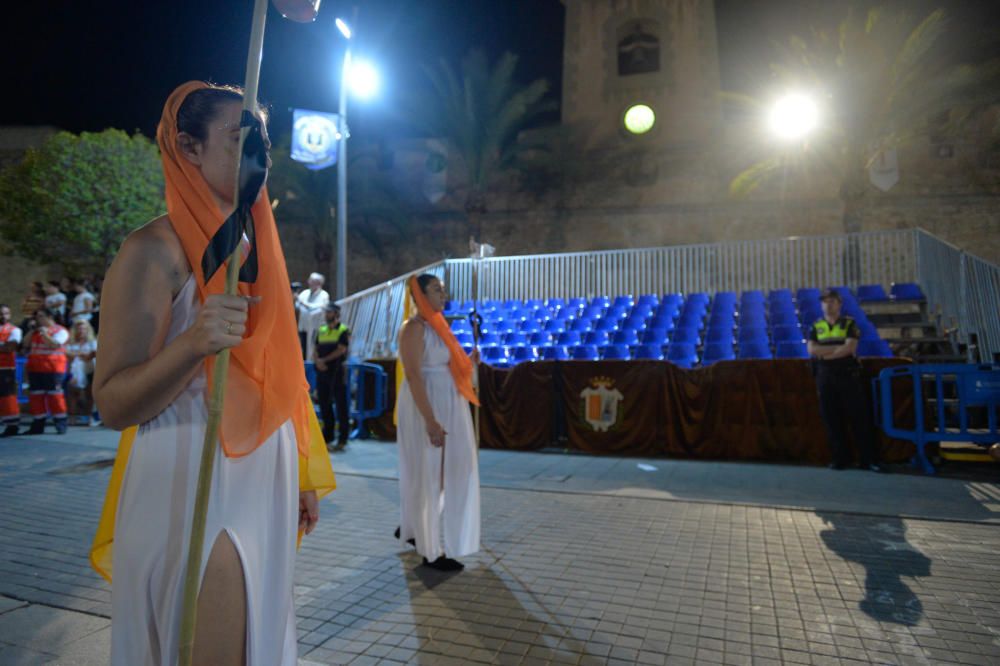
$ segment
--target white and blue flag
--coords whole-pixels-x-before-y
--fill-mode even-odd
[[[293,109],[293,129],[291,145],[291,159],[304,163],[309,169],[318,170],[334,165],[337,161],[339,141],[339,118],[337,114],[300,109]]]

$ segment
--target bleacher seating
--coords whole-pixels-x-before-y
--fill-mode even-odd
[[[808,359],[805,340],[811,324],[822,316],[819,288],[805,288],[794,291],[788,290],[704,293],[691,293],[686,298],[678,293],[605,296],[593,298],[483,301],[476,309],[471,301],[448,302],[445,308],[458,341],[468,351],[474,344],[472,327],[466,316],[475,309],[484,317],[480,341],[484,362],[501,368],[536,360],[665,360],[685,368],[705,367],[720,361],[742,359]],[[858,356],[892,357],[892,350],[864,311],[864,304],[890,300],[913,301],[925,298],[918,284],[893,284],[888,294],[880,285],[862,285],[856,294],[846,287],[833,287],[841,293],[844,313],[855,318],[862,334]]]

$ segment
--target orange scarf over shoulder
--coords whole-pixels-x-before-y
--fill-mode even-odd
[[[420,287],[416,276],[412,276],[408,282],[409,290],[419,314],[446,344],[450,353],[449,368],[459,393],[475,406],[480,404],[472,385],[472,375],[474,368],[472,361],[459,344],[447,321],[442,313],[434,311]]]
[[[228,457],[237,458],[250,454],[285,422],[293,419],[298,449],[303,457],[309,454],[309,416],[311,408],[286,266],[266,188],[252,208],[259,267],[256,283],[239,283],[239,294],[260,297],[260,301],[250,307],[246,334],[241,344],[232,349],[223,412],[220,439],[223,450]],[[169,220],[180,240],[195,277],[200,301],[225,291],[225,270],[218,270],[206,285],[201,271],[202,257],[210,241],[225,219],[198,168],[180,155],[177,146],[177,113],[186,97],[194,91],[210,87],[206,83],[193,81],[180,85],[167,100],[157,132],[165,180],[165,195]],[[210,383],[215,357],[206,360],[206,369]]]

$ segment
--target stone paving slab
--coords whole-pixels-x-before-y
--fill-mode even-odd
[[[627,484],[626,463],[612,459],[483,451],[483,478],[551,476],[562,460],[569,479],[588,481],[597,492],[560,492],[499,485],[483,488],[483,548],[459,575],[438,574],[419,566],[419,556],[392,537],[398,514],[398,482],[373,474],[366,464],[388,468],[393,446],[351,444],[346,455],[334,457],[340,488],[322,504],[321,524],[300,550],[295,589],[301,658],[311,663],[522,664],[812,664],[986,664],[1000,662],[1000,530],[990,523],[908,519],[890,515],[861,515],[822,508],[790,510],[749,504],[687,501],[602,492],[597,479]],[[47,605],[106,623],[80,639],[105,640],[110,597],[108,587],[87,565],[86,556],[110,470],[98,463],[110,450],[97,436],[92,442],[17,439],[0,441],[0,594],[32,604],[0,613],[0,663],[17,663],[33,645],[55,646],[43,638],[60,619],[32,623],[15,643],[3,619]],[[785,467],[781,473],[790,479],[803,468]]]

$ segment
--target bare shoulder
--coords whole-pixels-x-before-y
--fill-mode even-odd
[[[414,317],[405,321],[402,326],[400,332],[400,338],[402,339],[411,340],[422,339],[425,326],[424,322],[418,318]]]
[[[167,216],[163,215],[135,230],[126,237],[112,265],[109,278],[115,278],[117,272],[128,279],[140,280],[143,275],[169,284],[173,294],[179,291],[191,272],[188,262],[179,238],[174,231]]]

